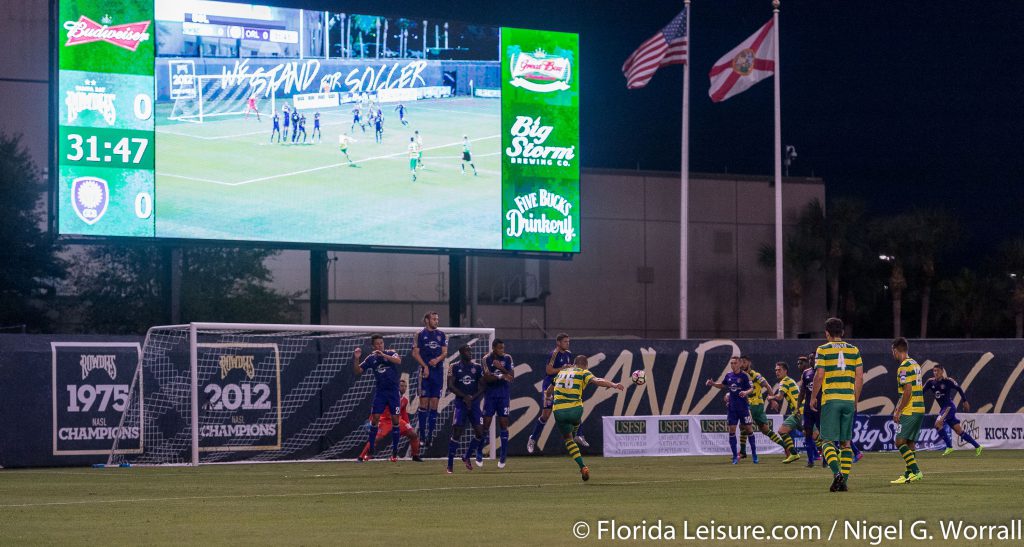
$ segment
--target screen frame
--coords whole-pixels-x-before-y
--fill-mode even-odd
[[[583,251],[583,219],[580,215],[579,251],[554,251],[468,248],[451,246],[426,247],[280,241],[130,236],[63,234],[59,232],[60,199],[59,194],[60,163],[58,159],[60,66],[58,20],[61,0],[49,0],[48,125],[49,131],[46,181],[48,210],[47,229],[58,244],[146,246],[161,248],[191,248],[198,247],[221,248],[259,248],[277,250],[292,250],[462,256],[503,257],[556,260],[570,260]],[[304,7],[295,7],[290,1],[287,6],[273,0],[219,0],[239,4],[256,4],[282,8],[315,11],[332,11],[315,9],[316,0],[303,0]],[[578,137],[577,160],[579,198],[581,205],[583,201],[582,183],[584,138],[581,130]],[[407,17],[413,13],[397,14],[391,9],[368,8],[383,17]],[[531,30],[574,33],[577,37],[577,43],[582,44],[579,29],[569,30],[538,29]],[[583,86],[579,84],[576,116],[579,120],[582,102]],[[472,24],[495,26],[499,29],[508,25],[481,22]],[[357,10],[360,2],[352,2]],[[155,131],[153,145],[157,146]]]

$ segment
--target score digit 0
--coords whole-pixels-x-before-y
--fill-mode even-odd
[[[138,193],[135,199],[135,204],[134,202],[136,216],[140,219],[147,219],[153,214],[153,200],[152,195],[148,192],[143,191]]]
[[[151,95],[144,93],[140,93],[135,96],[133,107],[135,117],[140,120],[146,120],[150,119],[153,113],[152,100]]]

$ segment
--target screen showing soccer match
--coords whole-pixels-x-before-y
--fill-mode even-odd
[[[59,0],[54,32],[57,44],[55,200],[59,235],[262,242],[277,244],[432,248],[569,253],[580,251],[579,146],[579,43],[577,34],[468,24],[454,21],[281,8],[249,4],[188,0]]]

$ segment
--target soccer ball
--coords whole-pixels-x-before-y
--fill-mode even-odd
[[[634,384],[639,386],[646,384],[646,374],[644,370],[634,370],[631,375],[631,379]]]

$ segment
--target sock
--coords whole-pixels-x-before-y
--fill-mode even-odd
[[[747,433],[741,431],[739,439],[739,450],[740,454],[746,454],[746,449],[748,437]]]
[[[392,455],[397,455],[400,439],[400,431],[398,426],[394,426],[391,431],[392,449]]]
[[[450,470],[453,466],[453,462],[458,446],[458,442],[454,438],[450,438],[449,441],[448,453],[448,457],[447,464]]]
[[[834,475],[840,473],[840,467],[839,458],[835,446],[830,442],[823,443],[822,449],[822,453],[829,467],[832,471]]]
[[[418,437],[416,437],[410,442],[411,448],[411,456],[415,457],[419,456],[420,452],[420,441]]]
[[[751,451],[751,455],[754,457],[757,457],[757,452],[755,436],[752,433],[748,438]]]
[[[807,456],[808,463],[813,463],[817,458],[818,453],[817,449],[817,445],[814,441],[812,437],[804,436],[804,444]]]
[[[964,441],[968,442],[976,448],[979,448],[980,446],[972,436],[965,430],[960,434],[960,438]]]
[[[796,454],[794,443],[791,436],[787,434],[784,434],[780,436],[782,440],[782,445],[787,452],[788,455],[792,455]]]
[[[852,454],[855,456],[859,456],[861,452],[859,448],[856,443],[851,441],[851,446]]]
[[[502,463],[506,460],[507,450],[507,446],[509,438],[509,434],[508,429],[502,429],[500,432],[500,438],[499,459]]]
[[[920,472],[920,470],[917,464],[915,451],[911,450],[908,446],[904,445],[899,447],[899,451],[905,462],[908,470],[912,473],[916,474]]]
[[[792,444],[790,441],[790,446],[787,446],[780,435],[774,431],[769,430],[767,436],[774,442],[785,449],[790,449]]]
[[[953,447],[952,443],[952,439],[948,427],[944,427],[938,431],[944,443],[946,448],[948,449]]]
[[[569,454],[569,457],[575,461],[581,469],[586,466],[585,465],[580,453],[580,450],[577,444],[571,438],[564,441],[565,446]]]
[[[481,439],[481,441],[476,448],[476,453],[475,455],[476,459],[481,460],[483,459],[483,453],[485,444]]]
[[[464,459],[468,461],[473,455],[474,457],[481,440],[475,436],[470,442],[469,446],[465,454],[465,458]]]
[[[372,455],[375,449],[375,444],[376,438],[378,431],[378,426],[371,425],[368,432],[368,436],[369,454]]]
[[[369,443],[366,443],[362,451],[359,456],[360,461],[361,460],[368,454],[370,447]]]
[[[532,439],[537,440],[543,429],[546,424],[546,420],[541,416],[536,422],[533,430],[529,437]]]
[[[428,411],[426,408],[420,408],[417,412],[418,423],[417,432],[420,438],[425,438],[425,433]]]
[[[841,471],[844,477],[848,477],[852,468],[853,455],[853,451],[850,447],[841,449],[840,463]]]
[[[437,417],[438,413],[436,409],[429,409],[428,412],[428,417],[426,434],[428,439],[432,438],[435,429]]]
[[[731,435],[729,437],[729,442],[733,457],[733,459],[737,459],[737,440],[735,436]]]

